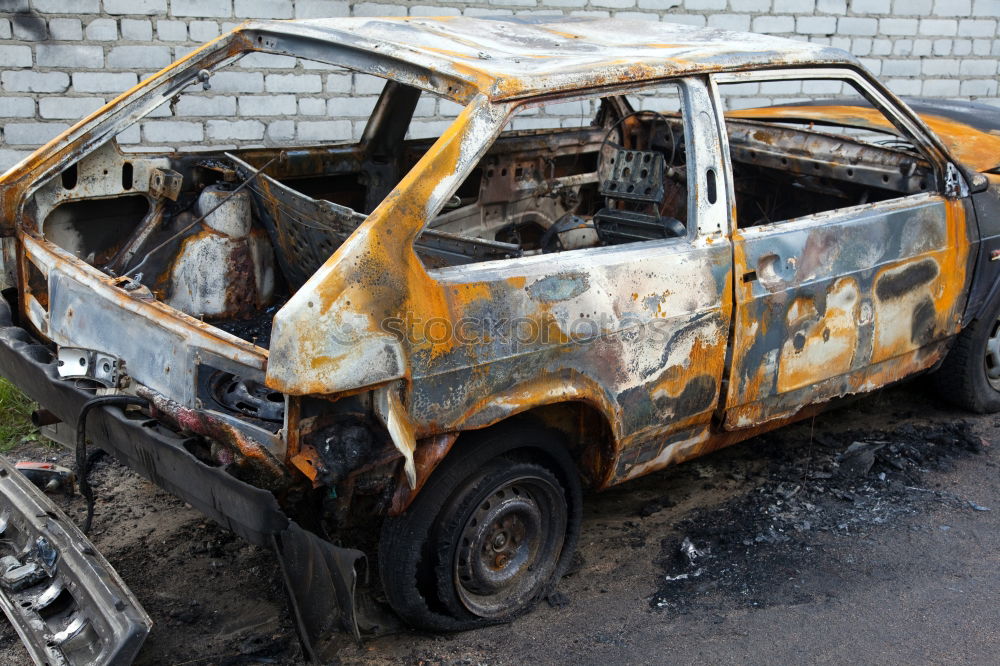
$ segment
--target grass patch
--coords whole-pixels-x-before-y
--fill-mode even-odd
[[[36,431],[30,420],[30,414],[36,405],[16,387],[4,379],[0,378],[0,452],[6,452],[28,437],[34,436]]]

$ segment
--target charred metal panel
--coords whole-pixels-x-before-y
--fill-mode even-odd
[[[726,428],[741,428],[793,414],[805,404],[872,389],[928,367],[938,360],[940,353],[915,354],[919,350],[958,332],[966,294],[969,242],[963,204],[933,195],[916,196],[825,213],[797,220],[741,230],[735,237],[737,299],[732,368],[726,406]],[[886,365],[890,361],[905,358],[908,362]]]
[[[727,243],[692,243],[685,238],[565,253],[555,258],[544,256],[430,272],[443,288],[450,318],[439,322],[414,322],[408,336],[424,335],[411,356],[413,372],[410,415],[424,431],[482,427],[539,404],[578,401],[593,405],[609,416],[616,440],[625,449],[662,438],[693,423],[707,424],[718,398],[728,334],[730,311],[730,250]],[[459,337],[436,345],[435,336],[449,328]],[[476,338],[473,344],[461,344],[463,333]]]
[[[202,354],[207,359],[221,358],[245,370],[245,374],[262,373],[266,362],[266,351],[172,309],[137,291],[129,292],[113,284],[114,281],[66,254],[29,237],[24,237],[25,262],[37,262],[46,269],[49,282],[49,311],[45,313],[49,337],[59,345],[96,349],[124,360],[127,373],[136,380],[172,397],[186,407],[194,407],[197,391],[195,373]]]

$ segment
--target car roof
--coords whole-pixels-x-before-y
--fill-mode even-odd
[[[278,36],[276,52],[296,52],[291,43],[282,49],[282,36],[324,46],[345,49],[353,55],[348,64],[388,78],[396,78],[394,68],[423,70],[420,86],[461,100],[479,91],[494,100],[508,100],[583,89],[715,71],[731,71],[764,67],[827,64],[857,64],[857,60],[845,51],[824,45],[763,35],[702,28],[649,20],[551,16],[505,17],[488,18],[456,17],[341,18],[252,22],[237,30],[256,30]]]

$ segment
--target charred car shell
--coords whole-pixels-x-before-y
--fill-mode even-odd
[[[990,263],[998,245],[1000,134],[917,105],[920,116],[878,84],[850,55],[835,49],[754,35],[607,20],[496,20],[412,18],[249,22],[178,61],[71,128],[0,178],[0,230],[12,311],[0,370],[69,424],[89,394],[67,383],[77,380],[145,399],[149,432],[139,437],[108,407],[89,435],[142,473],[257,543],[277,549],[307,650],[319,656],[321,636],[336,624],[358,633],[353,601],[354,567],[364,555],[321,538],[323,520],[339,531],[387,514],[380,558],[391,604],[409,620],[438,629],[507,619],[527,607],[557,578],[579,522],[578,483],[597,490],[736,442],[813,412],[838,397],[862,393],[939,366],[957,338],[997,308],[996,271]],[[358,145],[163,155],[123,155],[111,138],[187,87],[209,81],[214,70],[254,50],[313,59],[389,80]],[[808,105],[723,112],[719,85],[786,78],[845,81],[868,101],[859,105]],[[599,99],[594,126],[573,130],[503,133],[512,114],[557,100]],[[465,105],[453,124],[435,141],[403,140],[421,90]],[[385,571],[399,552],[431,545],[453,555],[438,564],[445,592],[403,589],[421,562],[406,560],[397,579]],[[805,194],[776,215],[750,223],[762,201],[747,183],[781,172]],[[328,195],[309,196],[291,186],[295,178],[359,173],[366,177],[351,206]],[[891,132],[906,146],[884,146],[766,123],[790,121]],[[665,82],[676,88],[680,112],[648,114],[632,109],[626,95]],[[541,578],[517,578],[535,552],[553,552]],[[435,516],[461,534],[426,536]],[[490,485],[504,500],[498,510],[476,489]],[[614,161],[634,159],[650,166],[637,176]],[[811,195],[848,203],[810,209]],[[117,219],[93,202],[115,202]],[[524,241],[527,218],[540,238]],[[566,534],[553,543],[539,535],[553,530]],[[454,498],[438,517],[430,505]]]

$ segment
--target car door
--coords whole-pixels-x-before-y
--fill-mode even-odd
[[[412,355],[411,415],[418,431],[467,429],[485,426],[515,413],[555,404],[583,403],[602,412],[612,429],[613,448],[596,480],[601,486],[669,464],[684,449],[707,439],[720,392],[732,310],[731,251],[727,238],[728,210],[718,184],[722,160],[717,127],[705,81],[694,79],[678,82],[684,102],[683,120],[687,183],[687,233],[681,237],[616,244],[428,270],[454,319],[440,324],[440,330],[464,331],[469,344],[455,344],[437,353],[419,340]],[[512,175],[502,163],[493,167],[488,158],[483,172],[487,178]],[[585,159],[570,156],[568,163],[583,165]]]
[[[869,192],[882,200],[819,211],[808,215],[751,226],[739,214],[733,236],[735,286],[732,358],[725,401],[724,428],[737,429],[792,416],[806,405],[876,388],[931,366],[945,353],[944,342],[958,331],[968,273],[969,235],[963,202],[945,196],[933,171],[946,172],[946,165],[935,164],[926,153],[928,172],[923,174],[920,158],[899,157],[899,174],[889,169],[896,158],[891,150],[858,148],[850,136],[841,143],[824,136],[810,137],[814,124],[801,132],[784,124],[756,126],[760,118],[786,120],[796,115],[809,116],[809,106],[793,113],[761,109],[733,113],[727,120],[727,136],[731,140],[729,169],[751,162],[788,175],[787,188],[799,186],[831,187],[843,183],[846,192]],[[870,95],[878,92],[864,81],[845,73],[845,80]],[[836,119],[840,111],[823,106],[821,123]],[[779,186],[774,201],[798,195]],[[912,137],[912,148],[923,142]],[[756,79],[741,77],[742,84]]]

